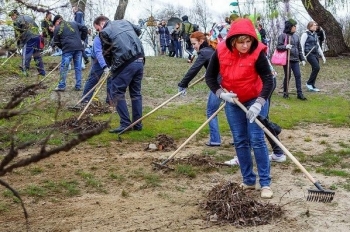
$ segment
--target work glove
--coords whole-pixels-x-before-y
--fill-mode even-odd
[[[22,51],[21,53],[22,49],[18,48],[17,47],[16,54],[22,55]]]
[[[182,96],[186,96],[187,92],[187,88],[179,87],[178,88],[178,92],[182,92],[181,96],[182,94]]]
[[[293,46],[294,45],[288,44],[285,46],[287,47],[285,48],[290,50]]]
[[[233,98],[237,98],[237,94],[231,92],[227,93],[223,92],[220,94],[220,99],[223,99],[224,101],[229,102],[235,104],[234,100],[233,99]]]
[[[249,119],[250,123],[253,123],[254,122],[256,118],[259,114],[261,110],[262,106],[259,102],[255,102],[252,106],[251,105],[247,113],[246,114],[247,119]]]
[[[110,72],[110,68],[106,66],[103,71],[105,75],[106,74],[109,74]]]
[[[326,63],[326,59],[325,56],[322,56],[323,63],[325,64]]]
[[[304,67],[306,63],[305,61],[304,61],[301,62]]]
[[[53,48],[50,46],[49,46],[46,51],[48,53],[52,53],[53,52]]]

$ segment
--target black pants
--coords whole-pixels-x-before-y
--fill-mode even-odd
[[[318,55],[318,53],[311,53],[307,56],[307,60],[310,64],[312,68],[312,70],[308,81],[307,82],[308,85],[312,85],[314,88],[317,76],[320,70],[319,60]]]

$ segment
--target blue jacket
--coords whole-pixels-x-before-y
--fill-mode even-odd
[[[85,25],[84,18],[84,13],[82,11],[78,10],[78,11],[74,13],[74,21],[83,25]]]
[[[92,53],[91,56],[92,58],[97,60],[101,68],[103,68],[107,67],[107,63],[106,63],[104,58],[103,55],[101,40],[100,40],[99,36],[95,36],[94,40],[93,41]]]

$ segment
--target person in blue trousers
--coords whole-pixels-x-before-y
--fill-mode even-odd
[[[99,37],[100,36],[95,36],[93,42],[91,58],[92,58],[92,63],[89,75],[87,80],[85,83],[84,90],[82,96],[85,98],[82,100],[82,104],[85,104],[89,102],[93,95],[94,91],[90,91],[92,92],[86,96],[85,95],[97,84],[101,77],[104,73],[104,69],[107,65],[103,56],[101,41]],[[107,95],[106,102],[109,103],[109,98],[108,93],[109,87],[107,83]]]
[[[178,88],[179,92],[182,92],[182,95],[186,95],[186,90],[190,81],[195,77],[203,66],[207,68],[211,57],[214,52],[214,48],[210,47],[206,37],[202,32],[197,31],[197,32],[192,33],[190,37],[191,43],[193,47],[198,53],[198,57],[195,62],[187,72],[183,78],[178,84]],[[205,143],[208,146],[221,146],[221,139],[219,130],[218,119],[216,115],[209,123],[210,136],[209,141]],[[216,112],[220,105],[221,101],[215,94],[210,91],[208,96],[207,107],[206,113],[208,118],[212,116]]]
[[[139,38],[142,32],[140,27],[125,20],[120,20],[110,21],[106,16],[99,16],[94,20],[93,24],[98,33],[101,40],[103,54],[107,65],[103,68],[105,72],[111,72],[109,86],[110,104],[115,106],[120,119],[120,126],[109,131],[111,133],[119,133],[123,131],[133,123],[137,121],[133,127],[128,129],[129,130],[142,131],[142,122],[138,120],[142,117],[142,97],[141,90],[144,67],[144,49],[141,41]],[[131,101],[132,117],[130,117],[125,95],[128,88]]]

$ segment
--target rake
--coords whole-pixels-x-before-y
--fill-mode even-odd
[[[121,141],[121,139],[120,135],[127,131],[135,125],[153,113],[168,103],[175,98],[183,94],[183,91],[181,91],[176,94],[169,99],[162,103],[162,104],[155,108],[151,111],[137,120],[135,121],[124,129],[124,130],[118,133],[118,141]],[[192,87],[193,86],[204,79],[204,76],[203,76],[188,86],[188,88]]]
[[[91,103],[94,98],[97,94],[103,85],[105,81],[109,78],[110,74],[110,73],[111,72],[107,73],[100,79],[102,80],[95,85],[97,86],[98,84],[98,86],[96,90],[91,98],[79,116],[76,121],[76,123],[78,122],[85,112]]]
[[[307,177],[316,187],[318,189],[308,189],[308,192],[307,201],[322,202],[330,202],[333,200],[335,193],[334,191],[326,190],[321,186],[320,182],[315,180],[311,175],[301,164],[287,149],[268,129],[264,124],[257,119],[255,119],[255,123],[274,141],[285,153],[298,167]],[[243,111],[247,113],[247,110],[245,106],[235,98],[233,98],[234,101]]]
[[[16,54],[17,53],[12,53],[11,56],[8,57],[0,66],[2,66]]]
[[[156,166],[154,167],[163,168],[169,168],[166,164],[184,147],[194,136],[198,134],[200,130],[210,122],[225,106],[226,104],[226,102],[219,107],[217,111],[213,112],[215,113],[209,117],[194,133],[184,142],[183,142],[177,150],[173,152],[173,154],[169,156],[170,157],[161,163],[158,163],[154,162],[152,163]]]

